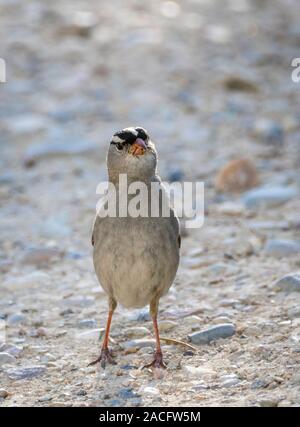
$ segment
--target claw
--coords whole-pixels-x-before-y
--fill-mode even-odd
[[[116,363],[113,359],[111,351],[107,348],[102,348],[101,351],[100,356],[95,360],[88,364],[90,365],[87,366],[91,366],[96,364],[100,362],[101,367],[104,369],[105,369],[106,363],[107,361],[107,363],[115,365]]]
[[[150,369],[153,368],[166,369],[167,367],[168,366],[164,363],[162,353],[160,352],[155,352],[154,356],[154,360],[151,363],[144,365],[142,369],[146,368]]]

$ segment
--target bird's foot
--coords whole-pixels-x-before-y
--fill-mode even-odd
[[[102,348],[101,351],[100,356],[95,360],[88,364],[90,365],[87,366],[90,366],[100,363],[101,367],[104,369],[107,363],[115,365],[116,363],[113,359],[111,351],[107,348]]]
[[[153,368],[166,369],[167,367],[168,366],[164,363],[162,353],[160,352],[155,352],[154,356],[154,360],[149,364],[143,366],[143,370],[144,368],[148,368],[153,369]]]

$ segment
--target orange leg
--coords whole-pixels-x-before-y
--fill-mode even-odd
[[[160,342],[159,332],[157,319],[158,305],[158,300],[156,300],[150,303],[150,312],[152,317],[155,336],[156,342],[156,349],[154,355],[154,361],[149,364],[144,366],[144,367],[151,368],[161,368],[165,369],[167,367],[163,361],[163,357]]]
[[[115,364],[114,360],[113,360],[111,352],[108,347],[109,337],[110,328],[113,314],[117,304],[114,300],[110,300],[109,305],[109,312],[107,322],[104,339],[103,342],[101,350],[100,355],[95,361],[91,362],[88,366],[90,366],[96,364],[100,362],[102,368],[105,368],[107,362],[111,364]]]
[[[111,324],[113,313],[112,309],[111,311],[110,309],[109,312],[107,322],[105,334],[102,346],[102,349],[107,349],[108,347],[109,335]]]

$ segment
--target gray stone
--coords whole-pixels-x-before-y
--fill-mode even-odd
[[[144,337],[147,335],[151,335],[150,330],[143,326],[135,326],[124,329],[124,332],[127,338],[131,338],[131,337],[135,339],[139,338]],[[161,331],[161,328],[160,329]]]
[[[298,373],[295,373],[292,377],[290,381],[291,381],[291,384],[295,385],[299,385],[300,383],[300,373],[296,372]]]
[[[15,362],[16,361],[15,357],[10,354],[6,352],[1,352],[0,355],[0,366],[2,366],[6,364],[11,364]]]
[[[217,274],[221,274],[223,275],[227,270],[227,265],[224,263],[216,263],[209,266],[209,269],[212,273]]]
[[[52,400],[53,398],[49,395],[45,395],[38,399],[39,402],[48,402]]]
[[[144,308],[144,309],[135,310],[132,312],[131,312],[128,314],[129,320],[133,321],[142,322],[151,320],[151,317],[149,313],[149,309],[148,308]]]
[[[154,395],[155,396],[159,396],[160,394],[160,392],[158,388],[150,386],[145,386],[147,387],[142,387],[140,391],[144,394]]]
[[[201,344],[207,344],[211,342],[220,338],[227,338],[233,336],[235,333],[235,327],[234,325],[229,323],[230,324],[221,324],[202,331],[198,331],[188,335],[188,338],[192,343],[200,345]]]
[[[291,227],[288,221],[281,220],[283,221],[249,221],[246,226],[252,230],[259,230],[257,231],[264,230],[287,230]]]
[[[100,339],[104,331],[104,329],[91,329],[86,331],[78,333],[76,336],[77,339],[82,340],[92,340],[94,341]]]
[[[199,366],[183,365],[182,368],[185,374],[192,379],[196,379],[201,378],[205,376],[213,377],[216,376],[216,372],[212,369],[210,367],[204,366]]]
[[[9,369],[6,372],[9,377],[10,378],[15,380],[30,379],[37,377],[38,377],[46,372],[46,367],[44,366],[32,366],[30,367],[25,367]]]
[[[89,328],[96,328],[97,324],[97,322],[93,319],[84,319],[80,321],[79,320],[78,327],[82,329]]]
[[[288,311],[288,317],[291,319],[296,318],[300,318],[300,305],[292,307]]]
[[[230,375],[225,375],[220,378],[221,380],[221,386],[227,388],[229,388],[238,385],[240,382],[240,380],[236,374],[228,374]]]
[[[153,345],[152,347],[148,346],[144,347],[143,347],[139,349],[139,353],[142,354],[152,354],[153,352]]]
[[[274,288],[275,290],[289,292],[300,292],[300,273],[292,273],[283,277],[276,282],[275,281]]]
[[[247,192],[243,195],[242,200],[248,208],[255,208],[261,206],[269,207],[276,206],[283,204],[294,198],[296,198],[298,193],[297,189],[293,187],[279,187],[262,187],[256,188]]]
[[[260,379],[256,380],[251,384],[251,389],[255,390],[253,389],[265,388],[267,387],[269,383],[266,380]]]
[[[155,340],[153,339],[143,339],[143,338],[141,339],[131,340],[126,342],[120,343],[121,347],[124,349],[137,348],[150,347],[154,347],[155,345]]]
[[[208,384],[203,381],[200,381],[199,384],[196,385],[192,387],[193,390],[197,392],[205,390],[207,390],[211,387]]]
[[[182,170],[178,168],[176,169],[172,169],[168,172],[167,179],[170,182],[179,182],[183,180],[184,178],[184,174]]]
[[[173,329],[177,327],[178,327],[178,323],[171,320],[163,320],[159,322],[159,329],[161,332],[165,332]]]
[[[0,175],[0,185],[4,185],[13,183],[15,179],[13,174],[9,172],[7,172],[5,173]]]
[[[13,356],[16,357],[23,351],[23,348],[21,347],[19,347],[13,344],[3,344],[0,348],[0,352],[4,352],[8,353]]]
[[[118,396],[122,399],[126,399],[124,400],[131,399],[139,397],[138,396],[132,389],[128,388],[124,388],[119,391]]]
[[[278,123],[271,120],[262,118],[258,120],[255,124],[254,131],[255,135],[263,142],[276,146],[282,146],[284,142],[284,130],[282,126]]]
[[[6,320],[8,325],[17,325],[24,322],[26,319],[25,315],[24,315],[21,313],[16,313],[8,316]]]
[[[268,255],[276,257],[282,257],[300,254],[300,242],[292,240],[274,239],[272,239],[267,241],[264,248],[264,252]]]

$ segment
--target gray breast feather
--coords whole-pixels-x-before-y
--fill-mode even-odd
[[[180,240],[178,219],[172,209],[170,217],[140,217],[134,218],[130,217],[104,218],[97,216],[94,223],[92,238],[94,246],[94,264],[97,276],[104,290],[112,297],[126,307],[141,307],[149,303],[154,296],[159,297],[167,292],[173,281],[178,268],[179,258],[179,246]]]

